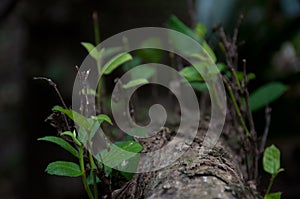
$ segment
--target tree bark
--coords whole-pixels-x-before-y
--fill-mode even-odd
[[[192,144],[187,150],[179,159],[169,166],[158,171],[146,173],[136,174],[131,181],[127,183],[124,187],[113,192],[113,198],[154,198],[165,199],[184,198],[195,199],[199,198],[204,199],[212,199],[219,198],[226,199],[257,198],[247,184],[244,179],[245,174],[240,156],[229,146],[230,140],[221,136],[217,144],[211,149],[205,149],[204,155],[199,154],[202,142],[206,132],[209,121],[201,121],[198,133]],[[168,142],[174,134],[167,129],[160,132],[155,136],[144,140],[139,140],[144,147],[144,151],[158,149]],[[143,162],[138,166],[143,167],[148,167],[152,164]],[[223,130],[229,132],[234,129],[227,125]],[[183,150],[184,146],[175,150]]]

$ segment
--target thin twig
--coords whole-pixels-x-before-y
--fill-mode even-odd
[[[247,84],[248,80],[246,70],[246,61],[247,60],[243,59],[243,63],[244,63],[243,67],[244,77],[244,88],[243,88],[245,100],[246,102],[246,107],[247,115],[249,122],[250,132],[254,133],[253,134],[253,136],[256,136],[255,133],[256,135],[255,131],[255,127],[252,114],[250,107],[249,97],[249,93],[247,88]]]
[[[234,95],[231,87],[225,77],[223,75],[223,82],[224,82],[227,89],[232,102],[233,102],[234,107],[238,117],[239,117],[240,122],[245,132],[246,138],[247,143],[248,141],[248,137],[249,139],[250,134],[243,117],[241,113],[240,109],[237,103],[236,99]]]
[[[243,92],[246,104],[246,112],[249,124],[251,140],[254,146],[252,148],[252,153],[254,161],[253,162],[254,173],[254,178],[256,181],[258,174],[258,159],[259,161],[257,142],[257,136],[254,124],[252,113],[251,108],[250,110],[249,93],[247,87],[248,80],[247,76],[246,65],[246,61],[247,60],[243,59],[243,67],[244,79],[244,83]]]
[[[100,37],[99,22],[98,13],[95,11],[94,11],[92,16],[94,29],[95,43],[96,47],[100,42]]]
[[[189,16],[191,23],[192,24],[190,24],[192,28],[194,28],[196,24],[196,18],[195,5],[195,1],[193,0],[187,0],[187,7]]]
[[[220,35],[226,51],[225,55],[226,59],[226,62],[229,69],[233,78],[235,81],[236,85],[241,92],[242,90],[239,80],[235,71],[235,68],[237,68],[236,64],[235,66],[234,63],[235,61],[233,60],[237,60],[237,48],[236,44],[229,41],[230,40],[226,35],[224,30],[222,26],[220,30]]]
[[[238,36],[240,26],[244,18],[244,15],[242,14],[240,14],[239,19],[237,23],[236,28],[234,30],[233,39],[232,43],[236,44]]]
[[[261,143],[260,145],[260,149],[259,151],[261,155],[264,150],[266,143],[267,138],[268,136],[269,130],[271,119],[271,110],[272,110],[268,105],[265,109],[265,117],[266,123],[263,136],[262,137]]]
[[[232,37],[232,42],[236,51],[238,51],[237,38],[238,38],[239,30],[241,24],[244,18],[243,14],[240,14],[236,27],[234,31],[233,38]],[[237,67],[238,64],[238,53],[236,53],[233,62]]]
[[[65,109],[68,109],[65,102],[64,101],[62,96],[60,92],[57,87],[57,86],[51,79],[44,77],[35,77],[32,79],[37,80],[44,80],[48,82],[50,86],[52,86],[59,97],[62,104]],[[71,129],[68,123],[67,118],[65,114],[62,114],[64,118],[66,125],[69,131],[71,130]]]

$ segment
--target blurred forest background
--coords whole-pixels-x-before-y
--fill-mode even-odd
[[[221,23],[228,33],[232,33],[240,14],[244,14],[245,18],[240,28],[240,59],[247,59],[248,72],[254,72],[257,76],[256,81],[250,82],[250,91],[267,82],[274,81],[282,81],[290,86],[288,92],[272,105],[272,118],[268,142],[276,144],[282,150],[282,167],[286,169],[275,182],[274,191],[283,191],[283,198],[290,199],[297,199],[300,194],[300,76],[300,0],[179,0],[146,0],[142,1],[126,0],[42,0],[0,0],[0,135],[0,199],[30,198],[85,198],[80,178],[64,178],[47,175],[44,170],[48,163],[55,160],[64,160],[71,159],[67,153],[58,147],[51,144],[38,142],[36,138],[56,134],[55,129],[43,121],[51,114],[51,108],[60,102],[54,90],[46,82],[33,80],[33,76],[46,76],[56,82],[68,104],[71,104],[71,95],[73,83],[76,74],[75,65],[80,65],[87,54],[84,48],[79,43],[83,41],[93,42],[92,12],[96,10],[99,14],[101,35],[102,40],[122,31],[138,27],[155,26],[164,27],[168,18],[173,14],[190,26],[198,22],[206,24],[210,32],[208,40],[214,47],[219,42],[219,33],[212,33],[214,27]],[[262,132],[265,124],[264,109],[254,114],[257,130]],[[269,176],[265,175],[262,179],[268,180]],[[267,186],[263,183],[259,186]]]

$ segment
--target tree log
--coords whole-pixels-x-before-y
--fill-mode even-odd
[[[197,135],[190,146],[182,146],[179,142],[175,150],[184,150],[185,147],[189,147],[186,151],[179,159],[169,166],[157,171],[145,173],[136,174],[131,181],[127,183],[124,187],[113,192],[113,198],[136,198],[175,199],[173,198],[184,199],[188,198],[191,199],[197,198],[206,199],[213,199],[220,198],[225,199],[258,198],[257,194],[254,194],[253,187],[251,189],[245,181],[245,170],[241,160],[242,158],[230,147],[229,140],[221,136],[217,144],[211,149],[205,149],[204,154],[199,154],[200,148],[206,132],[209,121],[201,121]],[[171,140],[174,133],[167,129],[165,129],[153,137],[139,141],[144,147],[144,152],[158,149]],[[141,162],[139,167],[148,167],[152,164],[147,162]],[[228,125],[223,130],[233,130]],[[155,164],[156,159],[153,159],[153,164]]]

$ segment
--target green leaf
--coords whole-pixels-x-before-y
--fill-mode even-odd
[[[206,28],[205,24],[199,23],[198,22],[194,30],[194,31],[198,36],[200,38],[205,39],[205,36],[207,32],[207,28]]]
[[[140,152],[142,150],[142,146],[137,142],[133,141],[118,141],[120,142],[115,142],[114,144],[119,147],[123,149],[124,150],[131,152],[136,153]]]
[[[204,82],[191,82],[190,84],[194,90],[195,89],[196,91],[203,92],[207,92],[208,90],[207,84]]]
[[[91,118],[98,121],[102,122],[105,121],[112,125],[113,125],[113,124],[110,118],[108,118],[110,117],[104,114],[100,114],[96,116],[92,116]]]
[[[122,67],[124,71],[128,71],[133,68],[141,64],[142,62],[141,58],[137,56],[134,56],[132,60],[125,63],[124,63]]]
[[[188,66],[190,67],[186,67],[182,69],[179,73],[181,75],[190,82],[197,81],[203,81],[203,79],[199,72],[192,66]]]
[[[122,164],[121,164],[117,167],[120,171],[121,169],[121,175],[125,177],[127,179],[125,180],[129,180],[133,177],[134,173],[126,172],[124,172],[124,170],[127,171],[133,171],[133,172],[137,170],[139,163],[140,158],[140,154],[137,154],[137,155],[129,159],[127,165],[126,162],[122,162]]]
[[[138,143],[133,141],[126,141],[122,142],[117,142],[113,145],[111,145],[111,149],[106,153],[102,154],[102,157],[103,161],[112,167],[115,167],[122,164],[123,162],[140,154],[138,152],[142,151],[142,146]]]
[[[259,88],[252,93],[250,94],[249,101],[251,110],[254,111],[258,110],[269,104],[279,98],[288,88],[287,86],[279,82],[274,82],[265,85]]]
[[[236,73],[237,77],[240,82],[244,81],[244,72],[237,71]],[[256,78],[256,75],[253,73],[249,73],[248,75],[247,73],[247,77],[248,83],[251,79],[252,80]],[[231,72],[230,74],[229,70],[227,76],[230,77],[231,77]]]
[[[95,47],[93,44],[86,42],[81,42],[81,45],[89,52],[91,52]]]
[[[144,40],[140,46],[140,50],[137,50],[136,53],[140,58],[146,62],[155,63],[160,62],[162,58],[163,54],[163,52],[162,51],[158,49],[148,48],[149,46],[153,46],[155,43],[155,46],[160,47],[162,47],[161,41],[159,38],[154,37]]]
[[[72,162],[60,161],[55,161],[57,162],[53,162],[48,165],[45,171],[49,174],[52,175],[64,176],[73,177],[77,177],[82,175],[82,173],[78,164]]]
[[[93,44],[86,42],[81,42],[81,44],[88,52],[91,56],[92,57],[96,60],[99,59],[99,55],[97,50],[95,46]]]
[[[69,109],[65,109],[59,106],[56,106],[51,109],[54,111],[58,111],[63,113],[67,115],[68,117],[81,126],[82,126],[87,129],[91,128],[90,127],[90,125],[86,118],[82,115],[78,113],[75,111]]]
[[[254,80],[256,77],[257,76],[253,73],[249,73],[248,75],[247,73],[247,77],[248,83],[250,80]]]
[[[88,174],[87,181],[88,185],[93,185],[94,183],[93,174],[91,169],[89,176]],[[101,181],[97,175],[96,177],[96,183],[102,182]]]
[[[40,141],[46,141],[54,143],[60,146],[64,149],[69,152],[73,155],[78,158],[79,156],[78,151],[68,143],[68,142],[61,138],[53,136],[47,136],[45,137],[37,139]]]
[[[124,176],[127,181],[131,180],[135,173],[131,173],[122,171],[120,172],[122,176]]]
[[[109,167],[104,165],[105,175],[105,177],[107,177],[111,175],[112,175],[112,170],[113,172],[112,168]]]
[[[131,78],[134,79],[148,79],[153,76],[156,72],[156,69],[149,66],[145,67],[138,68],[140,69],[138,70],[133,70],[131,73]]]
[[[168,23],[168,27],[172,29],[182,33],[192,38],[197,41],[201,44],[205,41],[199,37],[197,34],[195,34],[193,30],[192,30],[188,27],[181,21],[175,16],[173,15],[169,18]]]
[[[149,83],[147,79],[141,79],[143,78],[139,79],[132,80],[125,84],[123,86],[124,89],[127,89],[141,85],[143,85]]]
[[[89,124],[90,128],[87,129],[81,126],[79,127],[78,136],[78,140],[83,143],[85,144],[88,140],[90,140],[94,137],[97,132],[98,128],[99,129],[102,122],[103,121],[99,122],[94,120],[95,119],[89,118],[87,120]]]
[[[264,199],[280,199],[281,197],[282,192],[281,194],[281,192],[277,192],[275,193],[271,193],[267,195],[264,196]]]
[[[228,70],[226,64],[222,63],[217,63],[216,65],[219,71],[219,72],[223,72],[227,70]]]
[[[276,146],[272,145],[271,146],[266,148],[264,152],[263,161],[263,167],[265,171],[273,175],[279,172],[280,166],[280,151]]]
[[[216,64],[217,59],[215,54],[209,45],[205,42],[203,44],[203,48],[210,57],[214,64],[215,62]]]
[[[113,56],[113,55],[118,53],[123,49],[120,47],[112,47],[108,48],[103,48],[104,51],[103,54],[104,59],[106,57]]]
[[[204,38],[195,33],[195,32],[188,27],[181,21],[175,16],[171,16],[168,22],[168,26],[172,29],[182,33],[192,38],[198,42],[203,48],[210,57],[215,64],[216,61],[216,55],[204,39]],[[188,50],[188,47],[185,47],[184,44],[179,42],[180,41],[174,41],[179,43],[178,44],[177,46],[181,47],[180,46],[184,49]]]
[[[132,56],[128,53],[122,53],[118,55],[117,55],[114,57],[104,65],[103,69],[103,73],[106,75],[110,74],[112,72],[118,67],[124,63],[130,60],[132,60]]]

